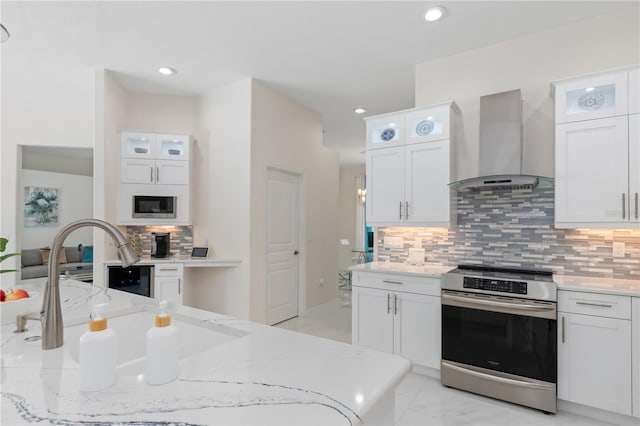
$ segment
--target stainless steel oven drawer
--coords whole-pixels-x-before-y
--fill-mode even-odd
[[[459,363],[442,360],[441,365],[441,383],[444,385],[484,395],[553,413],[557,412],[556,384],[494,371]]]

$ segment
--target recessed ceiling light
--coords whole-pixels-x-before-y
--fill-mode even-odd
[[[172,75],[178,72],[174,69],[170,67],[163,66],[158,69],[158,72],[164,75]]]
[[[437,21],[438,20],[442,18],[445,12],[445,8],[441,6],[437,6],[435,7],[429,8],[425,14],[425,20],[431,22]]]
[[[362,114],[366,112],[368,110],[365,108],[361,107],[357,107],[352,111],[357,114]]]

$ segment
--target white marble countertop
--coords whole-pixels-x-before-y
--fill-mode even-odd
[[[405,275],[424,277],[440,278],[441,274],[454,269],[454,267],[445,265],[428,263],[423,265],[412,265],[403,263],[391,262],[379,262],[372,262],[354,265],[349,268],[352,272],[368,272],[385,273]]]
[[[241,264],[241,260],[231,259],[207,258],[193,258],[189,256],[174,256],[163,258],[155,258],[147,256],[143,256],[135,265],[150,265],[172,263],[183,263],[185,268],[192,267],[234,267]],[[117,265],[122,264],[118,258],[114,260],[105,260],[104,265]]]
[[[179,380],[160,386],[148,386],[134,375],[124,376],[119,374],[116,384],[108,389],[93,393],[78,392],[79,366],[72,356],[73,342],[69,342],[69,328],[75,323],[86,324],[92,301],[110,301],[105,317],[109,317],[111,310],[135,309],[135,305],[149,303],[150,299],[110,289],[106,292],[101,288],[73,280],[63,280],[60,284],[65,324],[65,344],[60,348],[43,352],[40,341],[28,341],[30,337],[41,335],[39,321],[28,321],[29,332],[13,334],[14,324],[3,325],[1,329],[1,423],[8,425],[38,422],[67,425],[102,424],[174,424],[181,425],[204,424],[359,424],[372,418],[380,409],[380,402],[393,398],[395,388],[409,371],[410,361],[393,355],[187,307],[175,307],[174,316],[188,317],[196,323],[235,330],[239,337],[181,359]],[[28,290],[42,291],[42,284],[33,283]]]
[[[632,280],[608,278],[601,278],[595,277],[554,274],[554,280],[557,284],[558,290],[568,290],[630,296],[640,297],[640,280]]]

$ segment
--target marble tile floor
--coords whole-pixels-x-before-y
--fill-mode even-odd
[[[410,373],[398,387],[396,391],[396,424],[401,426],[416,425],[424,426],[431,425],[544,426],[594,426],[605,424],[601,421],[562,412],[554,415],[546,415],[539,411],[442,386],[436,378]],[[307,310],[305,315],[277,324],[278,327],[347,343],[351,343],[351,316],[350,295],[343,291],[338,298]]]

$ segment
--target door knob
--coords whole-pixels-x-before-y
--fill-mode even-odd
[[[297,255],[299,254],[299,251],[298,250],[294,250],[294,253],[292,254]]]

